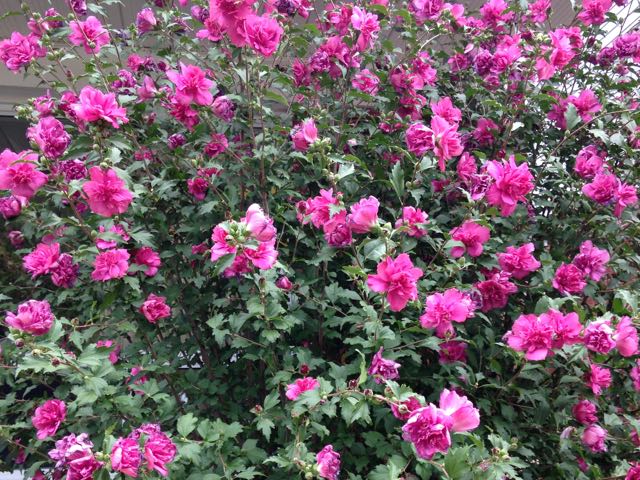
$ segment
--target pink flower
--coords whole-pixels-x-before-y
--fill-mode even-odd
[[[98,254],[94,262],[94,269],[91,275],[91,279],[98,281],[106,281],[118,278],[123,278],[127,273],[129,266],[128,261],[130,257],[129,253],[123,249],[111,249]]]
[[[273,220],[265,215],[261,207],[257,204],[252,204],[247,210],[245,217],[241,219],[241,222],[245,223],[252,237],[256,239],[259,242],[270,242],[274,240],[277,232],[273,224]]]
[[[451,124],[446,120],[438,115],[434,115],[431,120],[431,130],[433,133],[434,152],[438,159],[439,166],[441,171],[445,171],[445,161],[450,159],[463,153],[464,149],[461,143],[460,137],[457,131],[457,124]]]
[[[5,190],[10,190],[14,196],[30,199],[48,180],[47,175],[37,170],[35,164],[38,159],[37,154],[27,152],[27,151],[16,154],[6,149],[0,155],[0,189]]]
[[[115,224],[109,228],[108,234],[110,235],[114,234],[118,236],[113,240],[107,240],[101,235],[104,234],[106,230],[102,224],[99,228],[99,235],[96,239],[96,248],[103,250],[113,248],[117,246],[120,240],[127,242],[130,238],[123,226],[119,224]]]
[[[126,212],[133,199],[131,192],[126,188],[126,184],[117,174],[112,168],[104,169],[95,165],[89,170],[90,180],[85,183],[82,188],[86,195],[89,206],[93,212],[106,217],[109,217]]]
[[[619,179],[613,174],[609,174],[602,172],[596,174],[591,183],[585,184],[582,188],[582,192],[589,198],[601,204],[606,204],[613,200],[616,192],[617,192],[620,185]]]
[[[460,341],[450,340],[451,341],[444,342],[439,345],[439,363],[444,365],[459,362],[466,363],[467,359],[466,352],[468,345],[464,342]]]
[[[233,1],[235,0],[209,0],[210,17],[216,20],[219,24],[223,25],[226,29],[231,29],[241,20],[245,19],[251,12],[251,8],[253,3],[249,0]]]
[[[35,278],[41,275],[50,273],[57,268],[60,255],[60,244],[55,242],[50,244],[41,243],[31,252],[24,257],[23,258],[23,265],[26,271],[32,274],[32,278]]]
[[[623,316],[618,323],[613,337],[616,343],[616,346],[622,356],[629,357],[636,355],[639,349],[638,341],[638,333],[636,328],[633,324],[631,319],[627,316]]]
[[[567,101],[575,106],[578,113],[584,122],[590,122],[593,118],[593,113],[599,112],[602,108],[597,98],[592,90],[586,89],[580,93],[578,97],[573,95],[568,97]]]
[[[109,353],[109,360],[112,364],[116,364],[119,359],[119,354],[122,348],[120,345],[116,345]],[[111,340],[100,340],[96,343],[96,347],[101,348],[111,348],[115,343]]]
[[[594,424],[587,427],[584,431],[581,438],[583,444],[594,453],[607,451],[607,448],[605,444],[605,440],[607,435],[607,431],[598,425]]]
[[[624,480],[640,480],[640,463],[635,462],[637,463],[632,463],[629,470],[628,470]]]
[[[430,104],[431,108],[434,115],[442,118],[450,123],[456,124],[460,122],[462,118],[461,111],[453,105],[450,97],[445,97],[436,102]]]
[[[25,197],[11,195],[7,197],[0,198],[0,212],[6,221],[17,216],[21,213],[23,205],[27,205],[28,201]]]
[[[247,42],[252,49],[266,57],[270,57],[277,49],[279,45],[281,37],[284,32],[277,20],[267,16],[249,15],[244,22],[244,28],[246,35]]]
[[[493,272],[487,276],[486,281],[478,282],[473,286],[480,292],[481,298],[481,312],[487,312],[494,309],[504,308],[507,304],[509,295],[516,292],[518,287],[509,281],[510,275],[505,272]]]
[[[119,438],[114,444],[111,451],[110,456],[111,463],[113,470],[132,477],[137,478],[141,460],[141,454],[137,440],[133,438],[128,437],[126,438]]]
[[[405,138],[408,150],[412,153],[418,156],[421,156],[434,148],[434,138],[432,130],[422,123],[412,123],[407,130]]]
[[[613,338],[614,330],[611,328],[609,320],[599,320],[590,323],[585,329],[584,336],[584,343],[587,349],[603,354],[609,353],[617,345]]]
[[[216,97],[211,107],[214,114],[218,117],[227,122],[230,122],[233,118],[235,114],[235,109],[236,107],[232,101],[223,95]]]
[[[214,84],[214,82],[206,78],[205,72],[195,65],[186,65],[180,62],[181,73],[172,70],[166,72],[168,78],[175,84],[176,90],[175,98],[181,103],[186,104],[193,102],[200,105],[211,105],[213,101],[213,96],[210,91]]]
[[[330,213],[333,205],[339,205],[340,201],[338,198],[333,196],[333,189],[326,190],[320,189],[320,195],[298,203],[297,208],[298,212],[297,216],[298,220],[304,224],[306,224],[310,221],[317,228],[321,228],[330,218]],[[337,195],[341,195],[339,192]]]
[[[610,258],[609,253],[603,249],[599,249],[593,245],[591,241],[584,241],[580,247],[580,252],[574,259],[572,263],[576,266],[587,276],[595,281],[599,281],[606,272],[606,265]]]
[[[578,316],[575,312],[571,312],[565,315],[555,309],[552,309],[540,315],[540,322],[551,325],[554,335],[553,344],[553,348],[561,348],[565,345],[572,345],[581,341],[582,324],[581,324]]]
[[[597,406],[593,403],[587,400],[581,400],[572,407],[572,413],[575,419],[580,423],[584,425],[590,425],[595,423],[598,421],[597,414]]]
[[[275,238],[269,242],[261,242],[256,249],[245,247],[243,251],[244,255],[249,259],[254,266],[260,269],[265,270],[273,268],[277,259],[278,253],[275,249]]]
[[[399,406],[394,403],[391,404],[391,409],[394,416],[395,417],[401,420],[406,420],[411,417],[412,413],[423,406],[417,397],[411,396],[407,400],[399,402]]]
[[[518,247],[508,246],[505,253],[498,253],[498,262],[502,270],[510,274],[514,278],[520,280],[524,278],[531,273],[539,269],[541,265],[539,261],[532,255],[535,249],[533,243],[528,243]]]
[[[551,7],[551,0],[537,0],[534,2],[529,4],[528,16],[531,21],[537,23],[544,23],[547,19],[549,11]]]
[[[59,287],[66,288],[71,288],[74,286],[78,276],[79,266],[73,263],[73,258],[68,253],[62,253],[57,261],[57,265],[51,272],[51,279],[53,284]]]
[[[142,34],[151,31],[155,28],[157,24],[157,20],[152,9],[148,8],[144,8],[136,15],[136,26],[139,34]]]
[[[378,213],[379,203],[378,199],[372,196],[360,200],[349,208],[351,212],[347,219],[352,232],[364,234],[369,232],[372,228],[378,224]]]
[[[526,201],[525,195],[532,191],[534,187],[532,182],[533,178],[526,162],[518,166],[515,161],[515,157],[511,156],[507,162],[501,163],[494,161],[487,162],[487,171],[494,181],[487,192],[486,197],[489,204],[500,207],[502,216],[509,216],[515,211],[518,201]]]
[[[226,255],[233,254],[237,251],[236,247],[230,244],[229,241],[231,238],[226,230],[219,225],[214,228],[211,239],[214,243],[211,252],[211,261],[214,262]]]
[[[610,9],[612,4],[612,0],[583,0],[582,5],[582,9],[577,17],[586,25],[602,24],[605,19],[605,15]]]
[[[326,445],[316,456],[316,465],[319,477],[329,480],[338,480],[340,471],[340,455],[338,452],[334,451],[332,445]]]
[[[370,13],[363,9],[355,5],[352,10],[351,20],[351,24],[354,30],[360,32],[355,45],[356,49],[360,51],[365,51],[370,47],[377,38],[380,27],[377,15]]]
[[[99,53],[102,47],[110,42],[109,33],[95,16],[90,16],[84,21],[71,21],[69,25],[71,32],[68,38],[72,44],[78,46],[83,45],[84,49],[87,54],[95,53]]]
[[[553,287],[561,293],[564,294],[580,293],[586,287],[586,282],[584,281],[585,275],[578,267],[573,264],[568,264],[562,263],[556,271],[552,283]]]
[[[450,431],[454,423],[452,418],[443,411],[431,403],[428,406],[417,409],[413,413],[402,428],[403,434],[403,439],[413,443],[420,458],[431,459],[437,452],[446,453],[451,445],[451,440]]]
[[[406,229],[406,234],[412,237],[419,238],[427,235],[427,230],[420,226],[428,224],[428,215],[423,211],[410,206],[405,206],[402,210],[402,217],[395,222],[395,228],[402,228]]]
[[[590,371],[585,376],[585,380],[587,384],[592,391],[594,395],[599,396],[602,394],[602,390],[607,388],[611,385],[612,377],[609,369],[595,364],[590,364]]]
[[[5,319],[6,324],[12,328],[23,331],[35,336],[40,336],[46,334],[53,325],[54,317],[51,311],[49,303],[45,301],[30,300],[19,305],[16,315],[12,312],[7,312]]]
[[[144,445],[144,456],[147,462],[147,467],[149,471],[154,470],[164,477],[168,476],[167,464],[172,462],[177,452],[177,448],[169,438],[163,432],[153,432],[148,436]]]
[[[461,242],[465,245],[461,246],[454,246],[450,251],[450,255],[454,258],[458,258],[464,255],[465,251],[472,257],[477,257],[481,255],[483,251],[483,244],[489,240],[491,230],[472,221],[465,221],[462,225],[451,230],[450,234],[453,240]]]
[[[614,214],[616,217],[620,217],[625,208],[632,205],[636,204],[638,200],[636,187],[624,183],[620,183],[616,192],[615,191],[614,199],[615,203]]]
[[[339,248],[347,246],[352,243],[352,231],[348,222],[346,210],[343,210],[330,217],[322,227],[323,229],[325,239],[331,247]]]
[[[377,273],[368,275],[367,284],[372,291],[380,293],[386,293],[386,297],[390,305],[392,311],[401,311],[409,301],[413,301],[417,299],[417,281],[424,273],[418,268],[414,267],[410,258],[406,253],[402,253],[395,259],[388,257],[378,264],[377,269]]]
[[[206,145],[204,150],[205,154],[211,158],[214,158],[226,151],[228,147],[228,140],[224,134],[211,133],[211,141]]]
[[[72,104],[71,107],[80,120],[88,122],[97,122],[102,120],[111,124],[113,128],[118,129],[121,124],[128,123],[128,119],[126,115],[126,108],[119,106],[114,93],[104,93],[90,86],[84,86],[81,91],[77,103]]]
[[[378,77],[368,69],[364,69],[359,72],[355,74],[351,82],[352,87],[363,92],[373,96],[377,95],[380,81]]]
[[[201,201],[205,199],[207,192],[209,188],[209,182],[207,179],[200,177],[195,177],[197,178],[187,180],[187,185],[189,193],[193,196],[196,200]]]
[[[290,400],[295,400],[304,392],[312,390],[319,388],[320,384],[318,380],[312,377],[304,377],[294,381],[294,383],[288,385],[285,396]]]
[[[375,382],[379,384],[384,383],[384,380],[392,380],[399,377],[398,369],[401,365],[391,360],[384,359],[382,356],[383,349],[382,346],[373,358],[371,364],[368,370],[368,374],[373,376]]]
[[[61,423],[65,420],[66,414],[66,406],[64,402],[56,399],[52,399],[45,402],[36,409],[32,419],[32,424],[37,430],[37,437],[39,440],[43,440],[48,437],[55,435]]]
[[[582,148],[577,155],[574,170],[580,177],[587,179],[592,179],[598,173],[602,172],[604,165],[604,152],[599,152],[596,146],[590,144],[589,146]]]
[[[314,120],[311,118],[305,120],[300,124],[294,127],[291,133],[292,142],[295,150],[303,152],[307,151],[311,145],[318,141],[318,132]]]
[[[49,116],[41,118],[37,124],[28,129],[27,135],[30,140],[36,143],[44,155],[50,159],[56,159],[63,155],[67,148],[70,142],[70,135],[65,131],[62,123],[58,120]]]
[[[10,38],[0,42],[0,58],[5,64],[7,68],[15,73],[24,66],[28,66],[34,59],[46,56],[46,49],[40,45],[38,36],[33,34],[25,36],[18,32],[13,32]]]
[[[548,322],[548,318],[536,317],[538,316],[530,314],[528,315],[522,315],[515,321],[511,330],[505,334],[505,338],[509,346],[515,350],[525,352],[525,358],[528,360],[543,360],[549,355],[552,348],[552,343],[554,331],[553,326]]]
[[[439,407],[446,415],[450,416],[454,423],[450,426],[452,432],[463,432],[472,430],[478,427],[480,423],[480,417],[479,412],[467,398],[466,396],[460,396],[454,391],[444,389],[441,393],[439,400]]]
[[[293,285],[291,281],[286,276],[282,276],[277,279],[275,283],[277,287],[281,289],[282,290],[288,291],[292,289]]]
[[[633,383],[634,389],[639,392],[640,392],[640,360],[636,360],[636,364],[630,371],[630,377]]]
[[[474,314],[474,306],[472,301],[468,295],[455,288],[451,288],[442,293],[437,293],[427,296],[426,301],[424,314],[420,316],[420,322],[423,328],[432,328],[436,329],[436,333],[439,337],[444,338],[445,334],[454,332],[452,322],[463,323]]]
[[[473,137],[479,144],[484,146],[493,144],[495,140],[494,135],[499,132],[499,128],[497,124],[492,120],[487,118],[481,118],[477,121],[477,125],[473,133]]]
[[[159,254],[150,247],[146,246],[136,250],[134,255],[133,262],[138,265],[148,267],[144,271],[145,275],[152,277],[156,275],[162,263]]]
[[[171,308],[166,303],[166,298],[162,296],[158,296],[154,294],[150,294],[140,308],[140,311],[150,323],[155,324],[161,319],[168,318],[171,316]]]

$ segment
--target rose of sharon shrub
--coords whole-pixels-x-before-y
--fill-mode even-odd
[[[638,1],[585,0],[571,3],[574,14],[553,12],[556,2],[488,0],[478,7],[427,0],[342,2],[218,0],[148,0],[125,29],[112,27],[113,0],[69,0],[42,12],[25,0],[21,12],[3,11],[0,21],[23,21],[25,28],[0,40],[0,65],[44,87],[41,94],[15,109],[26,125],[26,151],[0,151],[0,190],[2,282],[0,336],[0,470],[24,470],[27,478],[80,480],[117,478],[234,479],[449,479],[454,480],[637,479],[640,420],[639,296],[640,236],[637,187],[640,182],[640,38]]]

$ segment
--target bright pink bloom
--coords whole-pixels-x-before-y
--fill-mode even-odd
[[[68,38],[72,44],[78,46],[83,45],[84,49],[87,54],[95,53],[99,53],[102,47],[110,42],[109,33],[95,16],[90,16],[84,21],[71,21],[69,25],[71,32]]]
[[[134,255],[133,262],[134,263],[141,266],[146,266],[147,268],[144,272],[146,276],[152,277],[156,275],[161,265],[161,260],[159,254],[150,247],[146,246],[136,250]]]
[[[314,120],[310,118],[305,120],[300,124],[296,125],[291,132],[291,137],[293,144],[295,150],[305,152],[309,149],[309,147],[318,140],[318,132]]]
[[[33,34],[25,36],[18,32],[13,32],[10,38],[0,42],[0,58],[5,64],[7,68],[15,73],[24,66],[28,66],[34,59],[46,56],[46,49],[40,45],[38,36]]]
[[[288,291],[293,289],[293,285],[289,278],[285,276],[282,276],[277,279],[275,283],[277,287],[281,289],[282,290]]]
[[[369,274],[367,281],[367,285],[372,291],[380,293],[385,293],[392,311],[400,311],[405,308],[407,303],[417,299],[417,281],[423,274],[422,270],[413,266],[411,259],[406,253],[402,253],[395,259],[388,257],[378,264],[376,274]]]
[[[7,197],[0,198],[0,212],[6,221],[19,215],[22,211],[22,207],[28,204],[28,200],[24,197],[11,195]]]
[[[598,425],[594,424],[587,427],[584,431],[581,438],[583,444],[593,452],[604,452],[608,450],[605,444],[605,440],[607,436],[607,431]]]
[[[434,115],[431,120],[431,130],[433,133],[434,152],[438,159],[439,166],[441,171],[445,171],[445,161],[450,159],[463,153],[464,149],[461,143],[460,137],[457,131],[457,124],[451,124],[441,117]]]
[[[603,354],[609,353],[617,345],[613,338],[614,331],[610,325],[610,321],[604,319],[589,323],[585,329],[584,334],[584,343],[587,349]]]
[[[451,445],[451,440],[450,431],[454,423],[453,419],[442,410],[431,404],[427,406],[417,409],[413,413],[402,428],[403,434],[403,439],[413,443],[420,458],[431,459],[437,452],[446,453]]]
[[[324,238],[330,246],[337,248],[345,247],[352,243],[352,231],[348,222],[346,209],[341,211],[331,216],[323,225]]]
[[[578,113],[584,122],[590,122],[593,118],[593,114],[599,112],[602,108],[594,92],[590,89],[586,89],[580,93],[577,97],[572,95],[567,98],[567,101],[575,106]]]
[[[140,311],[150,323],[155,324],[161,319],[168,318],[171,316],[171,308],[166,303],[166,298],[162,296],[158,296],[154,294],[150,294],[140,308]]]
[[[378,224],[378,213],[379,203],[378,199],[370,195],[368,198],[363,198],[349,208],[351,212],[348,216],[348,222],[352,232],[361,234],[368,233],[372,228]]]
[[[241,222],[245,223],[252,237],[261,242],[271,242],[275,237],[277,232],[273,224],[273,220],[265,215],[261,207],[257,204],[252,204],[247,210],[245,217],[241,219]]]
[[[505,253],[498,253],[498,262],[502,270],[510,274],[514,278],[520,280],[524,278],[531,273],[539,269],[541,265],[539,261],[532,255],[535,249],[533,243],[528,243],[519,247],[507,246]]]
[[[408,150],[412,153],[418,156],[421,156],[434,148],[434,139],[432,130],[422,123],[414,123],[407,129],[405,138]]]
[[[114,365],[118,362],[119,358],[119,354],[122,348],[120,345],[116,345],[109,353],[109,361]],[[109,348],[113,347],[114,343],[112,340],[100,340],[96,342],[96,347],[101,348]]]
[[[466,363],[467,359],[466,352],[468,346],[465,342],[453,340],[444,342],[439,345],[439,363],[444,364],[442,365],[458,362]]]
[[[594,395],[599,396],[602,394],[602,390],[607,388],[611,385],[612,377],[609,369],[595,364],[591,364],[589,372],[585,376],[585,380],[587,384],[592,391]]]
[[[39,160],[37,154],[28,151],[24,151],[16,154],[6,148],[0,155],[0,189],[5,190],[10,190],[13,195],[17,197],[31,198],[48,180],[47,175],[37,170],[35,163]]]
[[[638,341],[638,333],[636,328],[633,324],[631,319],[627,316],[622,316],[616,328],[615,333],[613,337],[616,343],[616,346],[622,356],[629,357],[636,355],[639,349]]]
[[[537,317],[536,315],[529,314],[527,315],[522,315],[515,321],[511,330],[505,334],[505,338],[509,346],[515,350],[525,352],[525,358],[528,360],[543,360],[551,353],[554,330],[553,326],[548,322],[548,318]]]
[[[247,43],[252,49],[265,57],[270,57],[277,49],[279,45],[281,37],[284,32],[277,20],[268,16],[249,15],[244,22],[244,27]]]
[[[189,193],[193,196],[196,200],[201,201],[205,199],[207,192],[209,188],[209,182],[207,179],[200,177],[195,177],[197,178],[187,180],[187,185]]]
[[[352,87],[373,96],[377,95],[380,81],[378,77],[368,69],[364,69],[359,72],[355,74],[351,82]]]
[[[517,286],[509,281],[510,275],[505,272],[491,272],[484,281],[478,282],[473,286],[481,293],[481,312],[487,312],[494,309],[504,308],[507,304],[509,295],[517,292]]]
[[[586,25],[595,25],[603,23],[605,19],[605,14],[608,12],[612,5],[612,0],[582,0],[582,9],[577,17]]]
[[[478,427],[480,423],[480,417],[479,410],[474,407],[471,401],[468,400],[466,396],[461,396],[452,390],[444,389],[439,398],[439,407],[446,415],[450,416],[453,421],[451,428],[451,432],[463,432],[472,430]]]
[[[548,17],[548,13],[551,7],[551,0],[537,0],[534,2],[529,4],[528,17],[532,22],[537,23],[545,23]]]
[[[138,96],[138,100],[141,102],[145,100],[152,99],[157,95],[158,91],[152,78],[148,76],[145,76],[142,81],[141,85],[135,90]]]
[[[277,259],[278,253],[275,248],[275,239],[268,242],[261,242],[256,249],[245,247],[243,251],[244,255],[249,259],[254,266],[260,269],[265,270],[273,268]]]
[[[607,204],[613,199],[620,185],[619,179],[613,174],[601,172],[601,173],[596,174],[591,183],[585,184],[582,188],[582,192],[589,198],[601,204]]]
[[[176,92],[175,97],[180,103],[187,104],[194,102],[200,105],[211,105],[213,101],[213,96],[210,90],[214,86],[214,82],[208,79],[205,72],[195,65],[186,65],[180,62],[181,73],[173,70],[167,72],[167,77],[175,84]]]
[[[584,425],[590,425],[596,423],[598,419],[597,414],[597,406],[593,403],[587,400],[581,400],[572,407],[572,413],[575,419],[580,423]]]
[[[96,239],[96,244],[97,248],[103,250],[113,248],[118,245],[119,240],[125,241],[129,241],[130,237],[127,233],[122,225],[118,224],[114,224],[109,230],[108,234],[114,234],[121,238],[112,240],[107,240],[101,235],[106,232],[104,226],[100,226],[99,229],[100,236]]]
[[[555,309],[552,309],[540,315],[541,322],[551,325],[554,334],[553,343],[553,348],[561,348],[565,345],[571,345],[581,341],[582,324],[581,324],[578,316],[575,312],[571,312],[565,315]]]
[[[35,336],[45,335],[50,329],[53,324],[54,317],[51,311],[49,303],[45,301],[30,300],[19,305],[16,315],[12,312],[8,312],[4,320],[9,327],[29,333]]]
[[[487,171],[494,181],[487,192],[486,197],[489,204],[500,207],[502,216],[509,216],[515,211],[518,201],[526,201],[525,195],[532,191],[534,187],[532,182],[533,178],[526,162],[518,166],[515,161],[515,157],[511,156],[507,162],[501,163],[494,161],[487,162]]]
[[[211,250],[211,261],[214,262],[226,255],[233,254],[237,251],[236,247],[231,245],[229,241],[231,238],[226,230],[222,226],[218,225],[214,229],[211,237],[214,244]]]
[[[106,217],[109,217],[126,212],[133,199],[131,192],[126,188],[126,184],[117,174],[114,170],[110,168],[104,170],[98,166],[94,166],[89,170],[90,180],[84,184],[82,188],[86,195],[89,206],[93,212]]]
[[[319,476],[327,480],[338,480],[340,472],[340,455],[338,452],[334,451],[332,445],[326,445],[316,456],[316,464]]]
[[[23,258],[23,265],[26,271],[32,274],[32,278],[45,274],[51,273],[53,271],[57,268],[60,255],[60,244],[55,242],[50,244],[41,243],[31,252],[24,257]]]
[[[474,305],[470,297],[466,293],[462,292],[455,288],[451,288],[441,293],[437,293],[427,296],[425,304],[425,311],[420,317],[420,322],[422,327],[436,329],[436,334],[442,338],[448,333],[454,333],[452,322],[456,322],[460,323],[464,322],[474,314]]]
[[[635,462],[637,463],[632,463],[629,470],[628,470],[624,480],[640,480],[640,463]]]
[[[582,292],[586,285],[585,278],[585,274],[575,264],[570,264],[562,263],[556,271],[552,284],[554,288],[563,294],[573,294]]]
[[[636,360],[636,364],[630,371],[630,377],[633,383],[634,389],[639,392],[640,392],[640,360]]]
[[[392,414],[397,418],[401,420],[408,420],[411,416],[414,411],[422,407],[422,405],[417,397],[411,396],[407,400],[399,402],[399,406],[392,402],[391,406]]]
[[[64,402],[56,399],[52,399],[45,402],[41,405],[37,407],[32,418],[32,424],[37,430],[37,437],[39,440],[43,440],[48,437],[55,435],[61,423],[65,420],[66,414],[66,406]]]
[[[56,159],[63,155],[67,148],[70,142],[70,135],[66,132],[62,123],[58,120],[50,116],[41,117],[37,124],[29,128],[27,132],[28,138],[37,144],[44,156],[50,159]]]
[[[333,205],[339,205],[340,201],[338,198],[333,196],[333,189],[326,190],[320,189],[320,195],[298,203],[297,208],[298,212],[297,217],[301,223],[306,224],[310,221],[317,228],[322,228],[325,223],[329,221],[331,215],[330,213],[332,209],[336,210],[336,207],[331,207]],[[337,195],[341,195],[339,192]]]
[[[609,254],[606,250],[595,247],[591,241],[584,241],[580,247],[580,252],[574,259],[572,263],[576,266],[587,276],[595,281],[599,281],[606,272],[606,265],[610,258]]]
[[[360,51],[364,51],[371,47],[373,43],[377,38],[380,27],[378,16],[367,11],[355,5],[352,10],[351,20],[351,24],[354,30],[360,32],[355,45],[356,49]]]
[[[81,91],[77,103],[72,104],[71,107],[79,119],[88,122],[97,122],[102,120],[111,124],[114,128],[118,129],[121,124],[128,123],[128,119],[126,115],[126,108],[119,106],[114,93],[104,93],[90,86],[84,86]]]
[[[137,479],[139,469],[141,462],[141,453],[139,449],[138,441],[134,438],[126,437],[128,438],[119,438],[114,444],[111,451],[110,456],[111,463],[113,470]]]
[[[477,125],[473,133],[473,138],[479,142],[480,144],[484,146],[493,144],[495,140],[494,135],[500,130],[497,124],[493,120],[486,118],[481,118],[477,121]]]
[[[614,199],[615,203],[614,214],[616,217],[620,217],[625,208],[632,205],[636,204],[638,200],[636,187],[628,184],[620,183],[616,192],[615,191]]]
[[[175,457],[177,450],[171,439],[161,432],[153,432],[147,436],[144,446],[144,456],[147,462],[147,467],[149,471],[154,470],[164,477],[168,476],[167,464],[171,463]]]
[[[589,146],[582,148],[577,155],[574,170],[580,177],[587,179],[592,179],[598,173],[602,172],[604,165],[604,159],[605,153],[598,151],[597,147],[593,145],[589,145]]]
[[[417,238],[420,238],[428,234],[427,229],[421,228],[428,223],[428,215],[423,211],[410,206],[405,206],[402,210],[402,217],[395,222],[395,228],[405,228],[407,235]]]
[[[482,16],[482,19],[490,25],[495,26],[501,22],[508,22],[513,18],[514,12],[505,13],[505,10],[510,6],[503,0],[489,0],[479,9]]]
[[[71,288],[74,286],[78,276],[79,266],[73,263],[73,258],[68,253],[62,253],[57,261],[57,265],[51,272],[51,279],[53,284],[59,287],[66,288]]]
[[[227,29],[235,28],[236,24],[250,15],[253,2],[250,0],[242,0],[238,1],[230,0],[209,0],[209,5],[210,17],[216,20],[219,24],[224,26]]]
[[[382,357],[383,347],[381,347],[372,359],[371,364],[368,370],[368,374],[373,376],[376,383],[380,384],[384,383],[384,380],[392,380],[399,377],[398,368],[402,367],[399,363],[386,359]]]
[[[320,384],[318,380],[312,377],[304,377],[294,381],[294,383],[287,385],[286,396],[289,400],[295,400],[304,392],[312,390],[319,388]]]
[[[450,98],[451,97],[442,97],[439,101],[431,103],[431,108],[434,116],[438,116],[450,123],[455,124],[460,123],[462,116],[460,110],[454,106]]]
[[[111,249],[98,254],[94,262],[94,269],[91,275],[91,279],[98,281],[106,281],[117,278],[123,278],[127,273],[129,266],[128,261],[130,257],[129,253],[123,249]]]
[[[470,257],[477,257],[481,255],[483,251],[483,244],[489,240],[490,236],[490,230],[486,227],[480,225],[472,221],[465,221],[462,225],[451,230],[450,234],[453,240],[461,242],[465,245],[461,246],[454,246],[450,251],[450,255],[454,258],[458,258],[462,256],[467,252]]]

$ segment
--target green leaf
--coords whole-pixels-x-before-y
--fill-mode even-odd
[[[401,162],[394,163],[391,173],[390,180],[393,187],[398,197],[401,201],[404,194],[405,189],[404,180],[404,172],[402,168]]]
[[[192,413],[188,413],[183,415],[178,419],[177,426],[177,430],[179,434],[183,437],[187,437],[195,428],[198,420]]]

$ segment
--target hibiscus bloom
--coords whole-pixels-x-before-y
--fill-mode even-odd
[[[407,254],[404,253],[395,258],[388,257],[378,264],[376,274],[369,274],[367,281],[367,285],[372,291],[380,293],[386,293],[386,297],[389,302],[392,311],[400,311],[405,308],[407,303],[417,299],[417,281],[423,274],[422,270],[413,266],[411,259]]]

